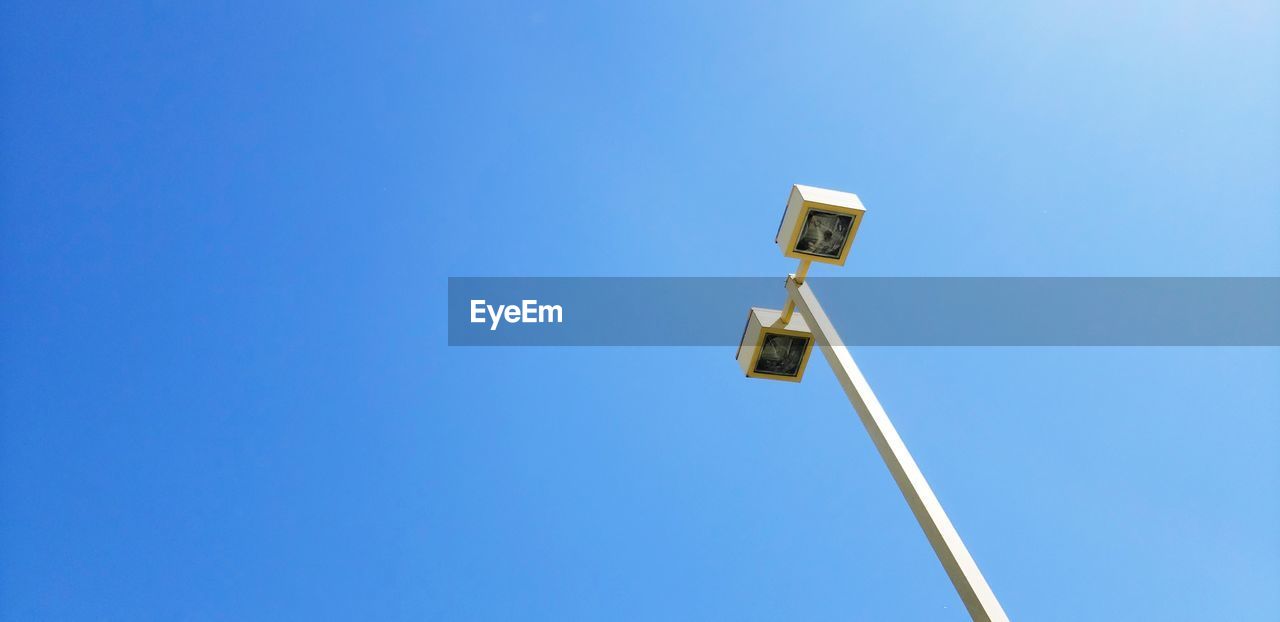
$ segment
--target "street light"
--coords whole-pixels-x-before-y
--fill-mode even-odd
[[[803,281],[812,260],[843,266],[865,210],[856,195],[832,190],[794,185],[776,239],[785,256],[800,259],[800,266],[786,279],[787,300],[782,311],[752,308],[736,357],[748,377],[800,382],[809,352],[815,344],[822,351],[943,566],[973,620],[1008,622],[1007,616],[867,382],[808,284]],[[784,344],[780,339],[794,340]]]
[[[802,317],[796,316],[785,322],[780,321],[781,311],[752,307],[749,312],[746,327],[737,355],[738,361],[747,377],[764,378],[796,382],[800,381],[813,346],[813,337]]]
[[[855,194],[794,184],[775,240],[785,256],[805,261],[815,261],[843,266],[866,209]]]

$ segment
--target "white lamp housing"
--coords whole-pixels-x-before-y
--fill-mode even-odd
[[[795,184],[792,189],[782,221],[775,239],[785,256],[797,259],[840,265],[845,263],[849,250],[866,211],[856,194]]]
[[[813,336],[801,315],[794,312],[787,324],[783,325],[780,320],[782,314],[780,310],[765,309],[753,307],[749,312],[747,323],[737,354],[737,359],[747,377],[799,382],[802,377],[814,343]]]

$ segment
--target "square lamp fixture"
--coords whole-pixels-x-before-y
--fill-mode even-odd
[[[747,323],[737,354],[737,359],[747,377],[800,382],[813,347],[813,336],[799,313],[794,313],[786,326],[780,323],[782,311],[752,307],[749,312]]]
[[[794,184],[775,241],[787,257],[839,265],[844,265],[848,252],[865,213],[865,209],[857,196],[850,193]]]

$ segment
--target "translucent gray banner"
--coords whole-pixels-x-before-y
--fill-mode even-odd
[[[1280,278],[828,278],[814,277],[807,280],[848,345],[893,346],[1280,346]],[[584,277],[454,277],[448,283],[448,343],[455,346],[737,346],[750,306],[781,309],[787,298],[783,278],[663,277],[592,278]]]

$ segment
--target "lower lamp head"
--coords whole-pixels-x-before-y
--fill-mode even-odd
[[[782,311],[752,307],[749,312],[742,340],[737,351],[737,359],[747,377],[797,382],[801,380],[813,346],[813,336],[800,314],[794,312],[786,325],[781,322]]]

